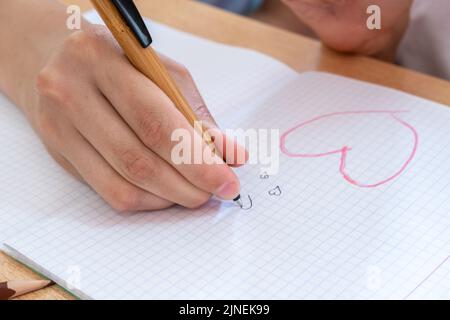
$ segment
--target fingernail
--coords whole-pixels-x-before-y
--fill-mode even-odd
[[[249,159],[249,154],[246,148],[240,144],[236,142],[236,152],[235,159],[230,159],[234,162],[232,164],[235,166],[241,166],[247,163]]]
[[[216,196],[225,200],[230,200],[235,198],[239,193],[238,187],[236,183],[234,182],[228,182],[224,184],[219,188],[217,190],[215,193]]]
[[[224,159],[227,164],[235,167],[244,165],[248,160],[248,156],[249,158],[248,152],[245,147],[240,144],[234,139],[225,135],[225,139],[222,148],[221,152],[225,159]]]

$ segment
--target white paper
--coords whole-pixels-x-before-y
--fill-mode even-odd
[[[159,212],[129,215],[116,213],[88,187],[74,180],[54,163],[15,107],[1,99],[0,118],[0,171],[2,179],[0,186],[0,233],[11,254],[52,278],[82,298],[103,299],[191,299],[394,298],[450,298],[450,110],[446,107],[392,90],[324,73],[299,74],[273,59],[255,52],[226,46],[195,37],[152,22],[150,28],[158,50],[185,64],[190,70],[214,115],[223,128],[278,128],[282,134],[297,126],[282,142],[284,152],[280,153],[280,169],[278,174],[262,180],[260,166],[252,165],[237,170],[242,186],[242,196],[251,195],[253,208],[245,212],[231,203],[213,200],[200,210],[176,208]],[[98,17],[90,13],[89,18],[99,21]]]

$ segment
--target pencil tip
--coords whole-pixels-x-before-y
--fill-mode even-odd
[[[241,199],[241,195],[240,194],[235,198],[234,197],[233,201],[238,204],[240,208],[243,208],[243,203]]]

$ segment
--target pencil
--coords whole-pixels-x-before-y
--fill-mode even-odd
[[[177,108],[195,129],[201,129],[200,133],[205,141],[210,147],[214,146],[211,137],[204,128],[198,128],[195,123],[199,123],[196,115],[170,75],[168,71],[153,48],[150,45],[152,40],[150,34],[138,12],[133,2],[128,0],[91,0],[94,6],[106,25],[113,35],[134,67],[155,83],[171,100]],[[128,20],[123,20],[128,17]]]
[[[212,152],[217,152],[213,140],[205,128],[200,126],[196,115],[170,75],[168,71],[153,48],[149,45],[153,42],[151,36],[142,18],[133,1],[127,0],[91,0],[93,5],[123,50],[125,54],[134,67],[155,83],[171,100],[175,106],[199,133],[207,146],[211,148]],[[233,200],[240,206],[242,208],[242,201],[240,195]]]
[[[45,288],[53,284],[53,282],[49,280],[12,280],[14,281],[0,282],[0,300],[7,300],[15,298],[19,296]]]

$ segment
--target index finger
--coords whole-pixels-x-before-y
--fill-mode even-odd
[[[222,132],[210,112],[191,74],[187,69],[173,60],[163,55],[159,56],[167,68],[170,74],[178,86],[181,92],[188,102],[191,107],[197,115],[198,119],[214,138],[216,147],[223,159],[228,165],[236,167],[244,165],[248,160],[249,156],[247,150],[234,139],[233,139]]]

